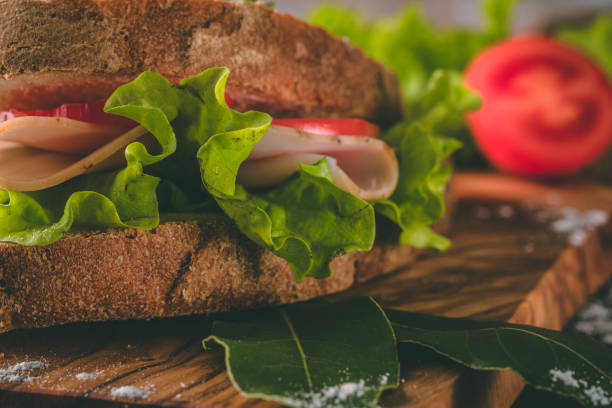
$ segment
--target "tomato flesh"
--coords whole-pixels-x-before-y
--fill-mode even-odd
[[[361,119],[343,118],[296,118],[294,119],[274,119],[272,122],[273,125],[288,127],[310,133],[324,135],[337,135],[358,136],[376,138],[379,136],[379,127]]]
[[[105,100],[82,104],[74,103],[62,105],[54,109],[47,110],[21,111],[13,109],[7,112],[0,112],[0,122],[16,117],[31,116],[54,117],[62,117],[85,122],[113,125],[130,128],[138,124],[124,117],[109,114],[104,112]],[[315,134],[328,135],[339,135],[358,136],[375,138],[379,137],[379,127],[363,120],[347,118],[293,118],[291,119],[274,119],[272,123],[278,126],[288,127]],[[229,107],[233,106],[233,101],[226,94],[226,101]]]
[[[612,89],[605,76],[590,60],[575,50],[553,40],[541,37],[521,37],[501,43],[483,52],[471,63],[466,72],[466,83],[482,95],[483,105],[479,111],[468,116],[468,122],[477,143],[490,162],[501,170],[528,175],[552,175],[574,172],[595,161],[612,142]]]

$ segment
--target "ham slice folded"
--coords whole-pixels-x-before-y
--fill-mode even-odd
[[[394,151],[383,141],[366,137],[317,135],[281,126],[272,126],[260,142],[256,145],[248,159],[241,167],[238,176],[238,182],[248,189],[260,189],[278,185],[299,169],[299,163],[313,164],[327,156],[334,182],[337,186],[356,195],[365,200],[388,198],[396,187],[399,175],[398,164]]]
[[[142,141],[148,146],[152,146],[152,137],[140,126],[128,131],[106,125],[86,123],[65,118],[39,117],[18,117],[0,123],[0,187],[18,191],[34,191],[51,187],[85,173],[123,166],[123,151],[126,145],[135,141]],[[280,184],[298,170],[300,163],[313,164],[327,156],[335,185],[366,200],[390,197],[398,181],[398,164],[393,150],[381,140],[364,137],[317,135],[281,126],[272,126],[239,170],[237,181],[250,190],[264,189]]]
[[[83,155],[89,154],[125,133],[125,128],[90,123],[59,117],[24,116],[11,119],[0,123],[0,141],[10,142],[47,151]]]

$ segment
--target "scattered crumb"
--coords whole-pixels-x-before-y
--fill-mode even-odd
[[[47,368],[47,364],[41,361],[25,361],[16,364],[6,369],[0,369],[0,382],[17,383],[32,383],[40,377],[31,375],[33,371],[38,371]]]
[[[140,388],[133,386],[124,386],[120,387],[112,388],[110,393],[113,398],[118,398],[134,400],[139,399],[144,399],[148,398],[152,394],[151,390]]]
[[[523,248],[524,252],[529,253],[533,253],[535,249],[535,244],[532,242],[528,242]]]

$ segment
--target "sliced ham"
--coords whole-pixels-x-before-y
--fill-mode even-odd
[[[238,181],[248,189],[260,189],[277,185],[288,178],[299,169],[299,163],[314,164],[327,155],[335,185],[366,200],[389,198],[397,184],[399,173],[397,160],[394,151],[385,143],[378,139],[350,136],[315,135],[286,127],[272,126],[264,137],[254,148],[248,160],[242,165],[238,174]]]
[[[141,141],[150,148],[156,144],[153,138],[145,129],[139,126],[127,132],[109,125],[93,124],[63,118],[41,117],[18,117],[0,123],[0,187],[18,191],[35,191],[55,186],[79,175],[125,165],[123,153],[125,146],[135,141]],[[263,189],[280,184],[298,170],[300,163],[313,164],[327,156],[334,182],[341,188],[367,200],[390,197],[398,181],[398,164],[393,150],[381,140],[366,137],[315,135],[283,126],[272,126],[240,169],[237,181],[252,190]]]
[[[47,151],[62,153],[85,155],[93,152],[115,139],[126,131],[124,128],[114,126],[84,122],[61,117],[24,116],[11,119],[0,123],[0,141],[10,142]]]
[[[86,156],[45,150],[6,141],[0,141],[0,188],[16,191],[35,191],[53,187],[82,174],[116,168],[125,165],[124,149],[130,142],[141,141],[147,144],[151,137],[143,127],[139,126],[114,139]]]

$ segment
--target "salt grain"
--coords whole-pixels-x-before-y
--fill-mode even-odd
[[[81,380],[89,380],[94,379],[98,377],[104,373],[103,371],[98,371],[93,373],[82,372],[75,375],[76,379]]]
[[[610,402],[611,402],[610,397],[601,387],[597,386],[593,386],[588,389],[584,391],[585,395],[588,397],[595,406],[609,406]]]
[[[303,395],[301,395],[299,399],[292,399],[286,398],[284,401],[290,405],[301,407],[316,408],[341,408],[347,406],[347,400],[348,400],[354,397],[360,397],[364,395],[368,389],[363,379],[356,383],[348,382],[337,386],[327,387],[318,392],[307,393]]]
[[[578,389],[590,400],[593,406],[608,406],[612,402],[612,398],[608,392],[598,386],[590,386],[584,379],[576,380],[574,371],[570,370],[563,371],[556,369],[551,369],[549,372],[554,383],[559,381],[566,386]]]
[[[577,246],[583,244],[588,236],[588,232],[608,222],[609,216],[606,212],[599,210],[592,210],[581,212],[574,208],[563,208],[560,213],[554,219],[551,225],[551,229],[557,233],[566,234],[570,243]],[[538,214],[538,220],[545,221],[551,214],[544,212]]]
[[[585,319],[608,319],[611,315],[611,310],[607,308],[601,303],[592,303],[583,309],[579,314],[580,318]]]
[[[38,371],[47,368],[47,364],[41,361],[25,361],[16,364],[6,369],[0,369],[0,382],[17,383],[31,383],[40,377],[31,375],[33,371]]]
[[[120,398],[133,400],[140,399],[146,399],[153,393],[149,390],[140,388],[133,386],[123,386],[121,387],[113,388],[110,393],[113,398]]]
[[[561,381],[564,385],[572,387],[577,388],[579,387],[579,383],[574,377],[574,372],[570,370],[563,371],[556,369],[551,369],[549,372],[552,378],[553,382]]]

